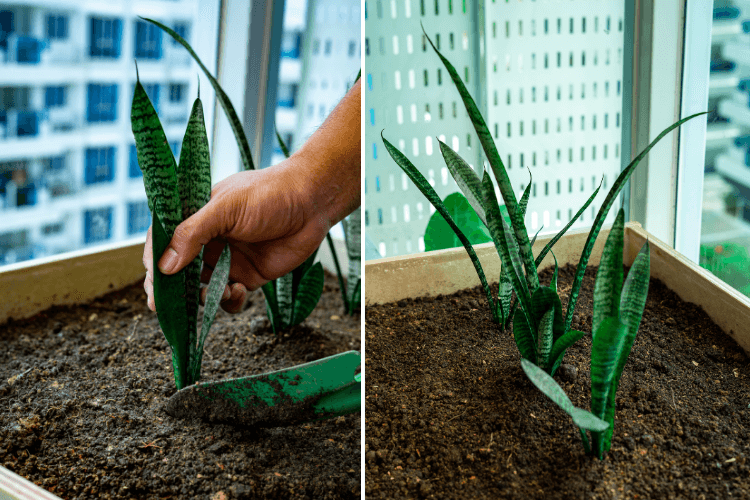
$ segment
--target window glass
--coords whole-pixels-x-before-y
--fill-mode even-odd
[[[747,78],[746,62],[750,56],[750,46],[747,42],[750,28],[750,9],[719,0],[714,2],[709,83],[709,113],[706,137],[706,151],[700,243],[700,264],[746,296],[750,296],[750,174],[750,123],[748,119],[750,82]]]
[[[624,15],[624,1],[590,2],[584,14],[574,3],[540,0],[535,2],[499,1],[450,3],[400,0],[371,4],[365,27],[367,71],[364,94],[368,109],[364,125],[367,148],[365,174],[368,180],[402,178],[403,173],[384,148],[380,133],[410,159],[443,198],[460,189],[452,178],[441,174],[445,166],[436,137],[463,157],[476,171],[486,163],[481,146],[453,82],[422,31],[422,26],[439,51],[449,60],[478,105],[502,159],[518,199],[529,182],[529,170],[536,186],[524,221],[530,233],[556,232],[565,225],[594,192],[589,181],[580,190],[581,170],[599,179],[616,177],[621,168],[622,61],[623,31],[603,29],[597,19],[612,19],[619,23]],[[367,205],[378,214],[366,228],[366,248],[380,250],[366,253],[366,259],[424,250],[424,231],[435,209],[408,179],[402,188],[384,183],[367,194]],[[574,224],[574,228],[588,227],[593,221],[590,208]],[[597,212],[606,194],[601,191],[591,206]],[[620,204],[618,200],[604,223],[612,223]],[[547,187],[563,184],[577,187],[559,192]],[[383,218],[382,213],[396,215]]]
[[[138,62],[142,85],[158,112],[173,154],[178,155],[195,93],[199,69],[182,45],[166,42],[172,38],[137,16],[155,17],[126,0],[108,0],[118,14],[104,13],[97,2],[13,2],[0,5],[0,58],[3,62],[0,80],[0,213],[0,265],[8,264],[144,235],[151,221],[130,124],[130,109],[136,78],[133,57]],[[174,0],[157,20],[172,27],[192,44],[200,23],[204,0]],[[213,96],[210,104],[204,97],[204,108],[213,105]]]

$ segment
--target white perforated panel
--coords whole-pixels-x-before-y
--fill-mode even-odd
[[[456,90],[435,53],[423,44],[420,21],[443,54],[453,63],[482,110],[519,198],[529,179],[528,166],[534,177],[526,224],[533,233],[543,225],[553,231],[566,224],[606,176],[601,193],[576,225],[590,225],[605,195],[620,171],[620,143],[622,115],[623,2],[589,1],[583,10],[578,2],[554,0],[476,2],[459,0],[373,0],[366,2],[366,233],[385,257],[422,250],[421,239],[432,208],[388,155],[379,137],[381,129],[388,140],[401,149],[433,184],[440,197],[459,190],[445,168],[434,137],[441,137],[475,167],[483,158],[476,136]],[[617,203],[607,219],[613,221]]]

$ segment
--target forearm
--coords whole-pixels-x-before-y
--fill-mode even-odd
[[[295,154],[307,168],[296,177],[305,184],[300,187],[307,193],[312,217],[319,218],[321,223],[331,226],[343,219],[361,204],[361,78],[354,85],[325,121]]]

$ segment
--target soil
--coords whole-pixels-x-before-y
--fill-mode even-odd
[[[80,498],[202,498],[220,500],[236,498],[331,499],[361,497],[360,413],[316,422],[276,428],[240,427],[208,423],[195,419],[177,420],[164,411],[167,399],[176,392],[169,349],[154,314],[146,307],[146,296],[140,282],[83,306],[54,307],[27,320],[12,321],[0,327],[0,460],[0,464],[65,499]],[[325,290],[319,304],[307,320],[276,339],[267,320],[262,292],[253,292],[244,311],[233,316],[220,309],[205,344],[201,382],[251,375],[283,368],[351,350],[361,350],[361,316],[345,316],[337,279],[326,272]]]
[[[750,498],[749,434],[750,424],[750,365],[742,349],[713,323],[699,306],[684,302],[661,282],[652,278],[643,319],[617,393],[615,426],[611,452],[601,461],[585,454],[579,433],[571,418],[535,388],[522,371],[512,332],[492,323],[481,287],[446,296],[412,299],[366,308],[366,425],[365,493],[368,498],[653,499],[689,498],[700,499]],[[578,408],[590,409],[590,334],[567,351],[564,364],[555,377]],[[590,333],[593,286],[597,268],[590,267],[586,272],[572,327]],[[565,312],[575,267],[560,268],[559,291]],[[551,268],[541,273],[542,284],[550,284]]]

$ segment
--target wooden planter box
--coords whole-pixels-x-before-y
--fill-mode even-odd
[[[142,258],[145,236],[121,242],[89,248],[66,254],[5,266],[0,273],[0,290],[11,291],[10,300],[0,301],[0,325],[10,320],[28,318],[53,306],[83,304],[114,291],[144,280],[145,274]],[[58,499],[60,498],[0,465],[0,499],[8,498],[13,500]],[[333,240],[343,272],[349,268],[344,240]],[[328,245],[323,243],[318,257],[326,269],[335,273]]]
[[[629,267],[647,238],[650,242],[651,258],[651,276],[660,280],[683,300],[701,306],[712,320],[740,345],[750,355],[750,300],[646,231],[636,222],[628,222],[625,227],[623,263]],[[365,304],[369,305],[393,302],[402,299],[448,294],[479,285],[477,274],[464,248],[456,248],[408,256],[387,258],[368,261],[365,266],[366,284]],[[554,245],[553,251],[560,267],[569,264],[577,265],[589,230],[570,231]],[[501,268],[500,260],[492,243],[476,245],[475,249],[489,283],[497,282]],[[601,253],[610,230],[610,226],[601,229],[588,264],[594,266],[599,264]],[[533,254],[537,256],[554,235],[537,238],[533,248]],[[555,264],[552,255],[548,254],[539,267],[540,270]]]

